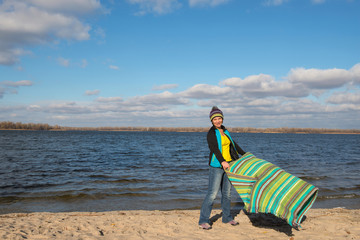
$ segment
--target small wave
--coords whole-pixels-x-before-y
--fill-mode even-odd
[[[0,200],[0,204],[7,204],[16,202],[35,201],[45,200],[46,201],[64,201],[85,200],[90,200],[103,199],[109,197],[119,197],[117,198],[126,197],[152,197],[157,196],[157,194],[151,193],[139,193],[125,192],[127,193],[113,194],[100,193],[92,194],[80,193],[74,194],[70,194],[58,195],[48,196],[44,195],[42,196],[33,196],[25,197],[13,196],[1,197]]]
[[[45,183],[43,184],[33,184],[29,185],[21,186],[21,188],[28,189],[43,188],[45,188],[57,186],[60,184],[49,183]]]
[[[76,168],[70,171],[74,172],[94,172],[94,169],[88,168]]]
[[[41,184],[37,183],[38,184],[21,185],[23,184],[13,185],[8,185],[0,186],[0,189],[5,189],[9,188],[14,189],[28,189],[45,188],[57,186],[62,185],[64,184],[45,183]]]
[[[123,193],[121,194],[116,194],[110,195],[115,197],[118,196],[122,196],[137,197],[152,197],[158,195],[156,194],[150,193],[152,194],[146,193]]]
[[[147,187],[123,188],[117,188],[107,189],[116,192],[133,192],[131,193],[140,192],[153,192],[166,191],[172,189],[178,189],[174,186],[164,186],[160,187]]]
[[[338,190],[326,188],[322,188],[320,189],[321,193],[338,193]]]
[[[342,194],[338,195],[327,195],[319,196],[316,198],[322,200],[329,199],[353,199],[360,198],[360,195],[356,194]]]
[[[90,181],[93,183],[147,183],[151,182],[150,180],[142,179],[118,179],[114,180],[98,180]]]
[[[326,179],[329,177],[327,176],[300,176],[299,178],[306,181],[306,180],[310,181],[315,180],[321,180]]]
[[[194,169],[196,168],[189,168],[191,169],[186,169],[181,172],[190,173],[191,173],[195,172],[200,174],[202,172],[208,172],[208,168],[200,168]]]
[[[359,190],[360,190],[360,185],[355,185],[357,186],[349,187],[339,187],[338,190],[343,191]]]
[[[193,202],[194,200],[193,199],[181,198],[177,198],[175,199],[171,199],[167,201],[170,202],[178,202],[176,203],[183,202]]]
[[[112,178],[112,176],[104,175],[91,175],[88,177],[93,178]]]
[[[350,166],[354,165],[359,165],[360,163],[360,161],[355,161],[357,162],[353,161],[355,162],[349,162],[345,164]]]

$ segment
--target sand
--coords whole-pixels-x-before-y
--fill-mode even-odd
[[[46,212],[26,213],[14,213],[0,215],[0,239],[117,239],[213,239],[330,239],[360,239],[360,209],[352,210],[337,208],[335,209],[311,209],[307,214],[301,229],[297,230],[291,227],[282,220],[266,214],[246,214],[242,211],[233,212],[235,219],[241,223],[236,227],[221,222],[221,210],[213,210],[212,214],[213,228],[209,230],[198,229],[199,210],[146,211],[139,210],[131,211],[85,212],[50,213]]]

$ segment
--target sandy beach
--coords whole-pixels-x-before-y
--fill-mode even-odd
[[[212,214],[213,228],[209,230],[199,229],[197,223],[200,210],[145,211],[141,210],[127,211],[95,212],[77,212],[55,213],[42,212],[30,213],[13,213],[0,215],[0,239],[7,239],[202,239],[329,239],[360,239],[360,209],[352,210],[338,208],[334,209],[310,209],[299,230],[292,228],[283,221],[270,215],[260,214],[246,214],[242,211],[231,212],[240,224],[236,227],[221,223],[221,210],[213,210]]]

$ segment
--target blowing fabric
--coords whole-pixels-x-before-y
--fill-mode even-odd
[[[280,218],[284,219],[293,227],[299,227],[302,219],[305,214],[312,206],[318,194],[318,189],[312,185],[295,176],[288,173],[270,162],[257,158],[252,154],[248,152],[239,159],[235,161],[230,162],[230,167],[226,172],[229,179],[244,203],[246,211],[250,213],[270,213]]]

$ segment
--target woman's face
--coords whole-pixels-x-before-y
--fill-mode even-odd
[[[217,128],[221,128],[222,122],[223,124],[223,118],[219,117],[216,117],[212,119],[212,121],[213,125]]]

